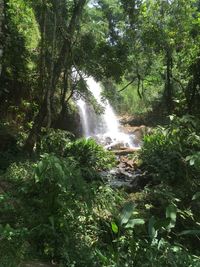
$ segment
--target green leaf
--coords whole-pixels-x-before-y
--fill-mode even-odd
[[[188,156],[184,159],[187,161],[189,161],[191,158],[191,156]]]
[[[192,198],[192,200],[196,200],[196,199],[200,198],[200,192],[198,192],[194,194]]]
[[[132,202],[128,202],[130,203],[126,203],[120,215],[120,223],[121,225],[126,224],[129,220],[131,216],[133,213],[135,206]]]
[[[195,162],[195,159],[193,157],[190,161],[190,165],[193,166]]]
[[[148,233],[150,237],[152,240],[156,237],[157,237],[157,231],[154,226],[156,222],[155,218],[153,215],[149,221],[148,228]]]
[[[177,207],[175,205],[171,204],[166,208],[166,218],[170,218],[171,221],[169,225],[168,224],[168,228],[173,228],[175,226],[177,214]]]
[[[142,225],[146,222],[142,219],[132,219],[130,220],[129,220],[125,227],[126,228],[134,228],[135,225]]]
[[[44,168],[43,161],[40,161],[37,166],[38,174],[42,174]]]
[[[115,222],[113,222],[111,224],[112,230],[116,235],[119,231],[119,229]]]
[[[100,259],[103,263],[107,263],[107,257],[106,257],[102,254],[100,250],[96,250],[96,252]]]
[[[182,231],[179,235],[181,236],[182,235],[200,235],[200,230],[186,230]]]

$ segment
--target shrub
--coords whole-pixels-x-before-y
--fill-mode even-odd
[[[62,130],[58,129],[54,129],[50,128],[52,129],[47,129],[43,130],[42,136],[40,142],[37,149],[38,149],[38,152],[43,153],[54,153],[58,155],[63,156],[64,153],[66,148],[69,143],[74,137],[72,133]]]
[[[26,245],[25,238],[27,234],[27,230],[24,228],[15,229],[13,228],[8,224],[4,225],[6,226],[0,225],[1,246],[0,247],[0,266],[3,267],[15,267],[19,266],[21,262],[24,258],[26,251],[27,243]]]
[[[193,117],[189,116],[185,116],[181,118],[173,116],[171,123],[168,127],[164,128],[157,128],[152,135],[144,136],[144,145],[142,149],[141,156],[144,166],[152,173],[155,180],[164,181],[174,184],[182,182],[183,184],[191,178],[197,178],[200,170],[198,167],[200,144],[199,125],[197,121]]]
[[[104,149],[102,146],[97,144],[95,140],[91,139],[80,139],[76,141],[69,144],[66,151],[66,156],[72,156],[78,164],[80,169],[81,169],[83,177],[87,180],[92,180],[98,177],[98,171],[105,170],[110,168],[114,166],[116,161],[113,153]]]
[[[83,178],[77,162],[72,158],[59,158],[54,155],[48,154],[44,154],[40,161],[36,163],[33,177],[27,181],[26,187],[21,194],[21,199],[25,208],[23,209],[29,212],[23,212],[23,220],[29,231],[29,239],[36,253],[44,257],[57,260],[63,262],[67,266],[82,266],[84,265],[94,267],[93,259],[95,252],[92,248],[98,239],[99,232],[102,231],[100,227],[102,219],[110,214],[114,207],[119,200],[118,196],[114,194],[113,190],[95,183],[87,183]]]

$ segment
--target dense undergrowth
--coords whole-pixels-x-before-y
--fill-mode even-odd
[[[1,237],[0,256],[0,267],[15,267],[20,266],[21,262],[34,258],[57,262],[60,266],[89,267],[102,266],[106,267],[145,266],[159,267],[163,266],[194,267],[200,266],[199,243],[200,228],[199,203],[200,146],[199,123],[192,117],[185,116],[181,118],[174,117],[170,125],[166,129],[160,128],[156,129],[153,134],[145,137],[143,148],[139,156],[142,163],[141,167],[148,171],[150,178],[150,184],[142,191],[128,195],[124,192],[115,190],[102,182],[99,172],[110,168],[115,165],[115,159],[112,153],[106,151],[92,140],[75,140],[61,131],[52,131],[45,134],[37,148],[34,158],[24,157],[15,162],[11,161],[6,170],[2,170],[0,185],[0,233]]]

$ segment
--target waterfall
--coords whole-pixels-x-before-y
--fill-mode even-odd
[[[101,95],[102,91],[100,84],[95,81],[92,77],[90,77],[85,79],[89,90],[93,95],[97,102],[99,104],[103,107],[104,111],[102,115],[95,114],[93,108],[88,105],[83,99],[78,99],[77,104],[79,109],[82,127],[83,129],[83,133],[85,137],[90,137],[90,136],[94,138],[101,143],[107,148],[111,147],[118,144],[122,145],[126,147],[132,147],[133,143],[130,136],[124,133],[120,129],[120,125],[118,121],[117,117],[112,107],[107,99],[103,100]]]
[[[88,118],[86,108],[86,104],[84,100],[80,99],[77,102],[78,107],[81,121],[82,126],[84,135],[85,137],[89,137],[90,135],[89,127],[88,122]]]
[[[99,104],[104,108],[104,112],[100,117],[100,119],[102,123],[102,129],[100,129],[101,134],[102,133],[106,133],[107,132],[112,133],[112,135],[118,132],[119,130],[119,124],[116,116],[113,110],[113,109],[109,103],[109,101],[107,100],[102,101],[102,95],[101,97],[102,89],[99,83],[97,83],[92,77],[86,79],[87,84],[89,89],[95,98],[98,104]]]

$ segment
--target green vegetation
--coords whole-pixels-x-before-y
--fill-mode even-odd
[[[31,159],[11,164],[1,177],[1,192],[0,199],[1,237],[3,241],[3,245],[0,250],[1,266],[18,266],[21,260],[34,258],[50,260],[60,263],[60,266],[151,266],[199,266],[198,237],[200,233],[199,226],[198,200],[199,194],[198,163],[199,157],[195,150],[196,144],[192,138],[194,133],[187,130],[194,146],[188,153],[185,159],[185,168],[184,172],[174,169],[174,164],[178,165],[182,158],[175,148],[184,149],[184,144],[177,142],[175,132],[170,139],[170,144],[166,144],[165,132],[156,132],[151,136],[147,136],[140,156],[143,161],[144,168],[149,170],[156,185],[148,187],[141,193],[128,195],[110,188],[101,181],[99,171],[112,166],[114,159],[110,152],[106,152],[92,140],[84,140],[72,141],[66,139],[66,150],[63,156],[53,153],[43,153],[39,158]],[[174,150],[167,149],[169,145],[174,146]],[[193,122],[192,118],[188,118],[189,122]],[[172,133],[168,128],[168,135]],[[186,122],[181,120],[180,124]]]
[[[47,262],[54,262],[60,267],[164,267],[200,267],[200,201],[200,45],[200,0],[143,1],[121,0],[0,0],[0,256],[0,267],[23,267],[24,263],[34,260]],[[158,121],[161,123],[144,136],[141,150],[132,156],[126,157],[132,166],[131,173],[140,170],[148,181],[142,189],[129,193],[124,190],[112,188],[103,175],[116,166],[120,160],[111,151],[107,151],[93,139],[80,138],[80,120],[75,103],[76,99],[82,97],[99,111],[99,107],[87,87],[85,75],[92,76],[104,86],[103,95],[108,98],[120,115],[139,116],[154,119],[154,126]],[[141,175],[138,182],[145,178]]]

